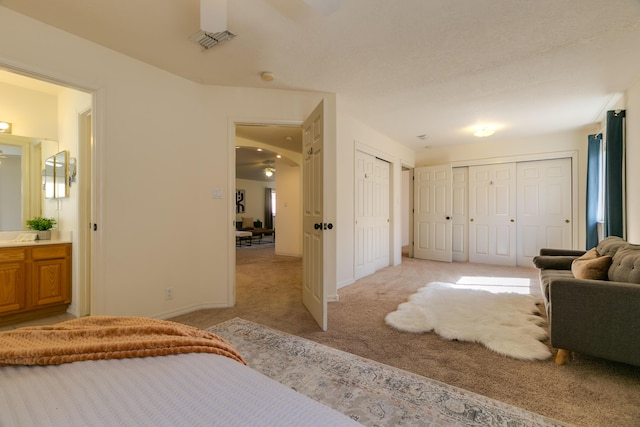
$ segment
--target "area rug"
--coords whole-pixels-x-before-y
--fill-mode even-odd
[[[236,318],[206,329],[230,341],[253,369],[348,416],[365,426],[498,426],[513,427],[536,426],[567,426],[559,422],[480,395],[317,343],[238,318]]]
[[[533,296],[513,293],[493,293],[481,290],[452,288],[452,284],[432,282],[409,297],[408,301],[399,305],[397,310],[388,314],[385,319],[388,325],[403,331],[419,333],[432,331],[446,339],[481,343],[489,349],[506,356],[524,360],[543,360],[549,358],[551,354],[549,347],[541,341],[549,337],[544,327],[544,319],[539,316],[539,309]]]

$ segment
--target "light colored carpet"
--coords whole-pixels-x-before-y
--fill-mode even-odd
[[[329,330],[322,333],[302,304],[302,268],[300,258],[274,255],[273,249],[247,251],[237,249],[237,275],[236,307],[199,310],[170,319],[202,328],[238,317],[298,336],[458,387],[546,416],[583,427],[618,426],[637,426],[640,419],[640,368],[574,353],[568,365],[558,367],[550,360],[530,362],[505,357],[490,351],[479,344],[446,340],[435,334],[415,334],[398,331],[385,325],[384,317],[418,289],[433,281],[456,283],[465,277],[510,278],[519,278],[535,296],[540,297],[537,270],[530,268],[517,268],[469,263],[445,263],[403,258],[401,265],[386,268],[339,290],[339,302],[329,304]]]
[[[398,330],[415,333],[434,332],[446,339],[481,343],[489,349],[503,355],[524,360],[547,360],[551,354],[549,347],[541,342],[549,337],[542,325],[546,324],[542,318],[534,297],[510,292],[493,292],[477,289],[465,289],[455,288],[453,284],[438,282],[432,282],[409,297],[408,301],[399,305],[397,310],[390,313],[385,317],[385,322]]]
[[[366,426],[490,426],[494,427],[557,426],[567,425],[495,400],[338,350],[241,319],[237,318],[206,329],[232,342],[243,356],[250,367],[283,384],[348,416]]]

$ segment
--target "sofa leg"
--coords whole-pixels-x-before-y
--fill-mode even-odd
[[[558,349],[558,351],[555,360],[556,365],[564,365],[567,361],[569,357],[569,351],[564,349]]]

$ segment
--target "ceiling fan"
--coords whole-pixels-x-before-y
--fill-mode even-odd
[[[273,166],[271,161],[269,160],[267,161],[266,161],[263,163],[267,166],[263,169],[265,176],[270,178],[276,171],[276,170]]]
[[[200,31],[189,38],[198,43],[206,50],[224,41],[232,39],[237,35],[227,28],[227,0],[200,0]],[[340,7],[342,0],[302,0],[316,11],[327,16],[335,12]]]

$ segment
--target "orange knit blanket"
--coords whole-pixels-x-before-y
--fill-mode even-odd
[[[0,332],[0,366],[15,365],[53,365],[78,361],[167,355],[189,353],[211,353],[229,357],[241,363],[246,364],[242,357],[230,343],[215,334],[174,322],[138,317],[91,316],[47,326],[27,327]]]

